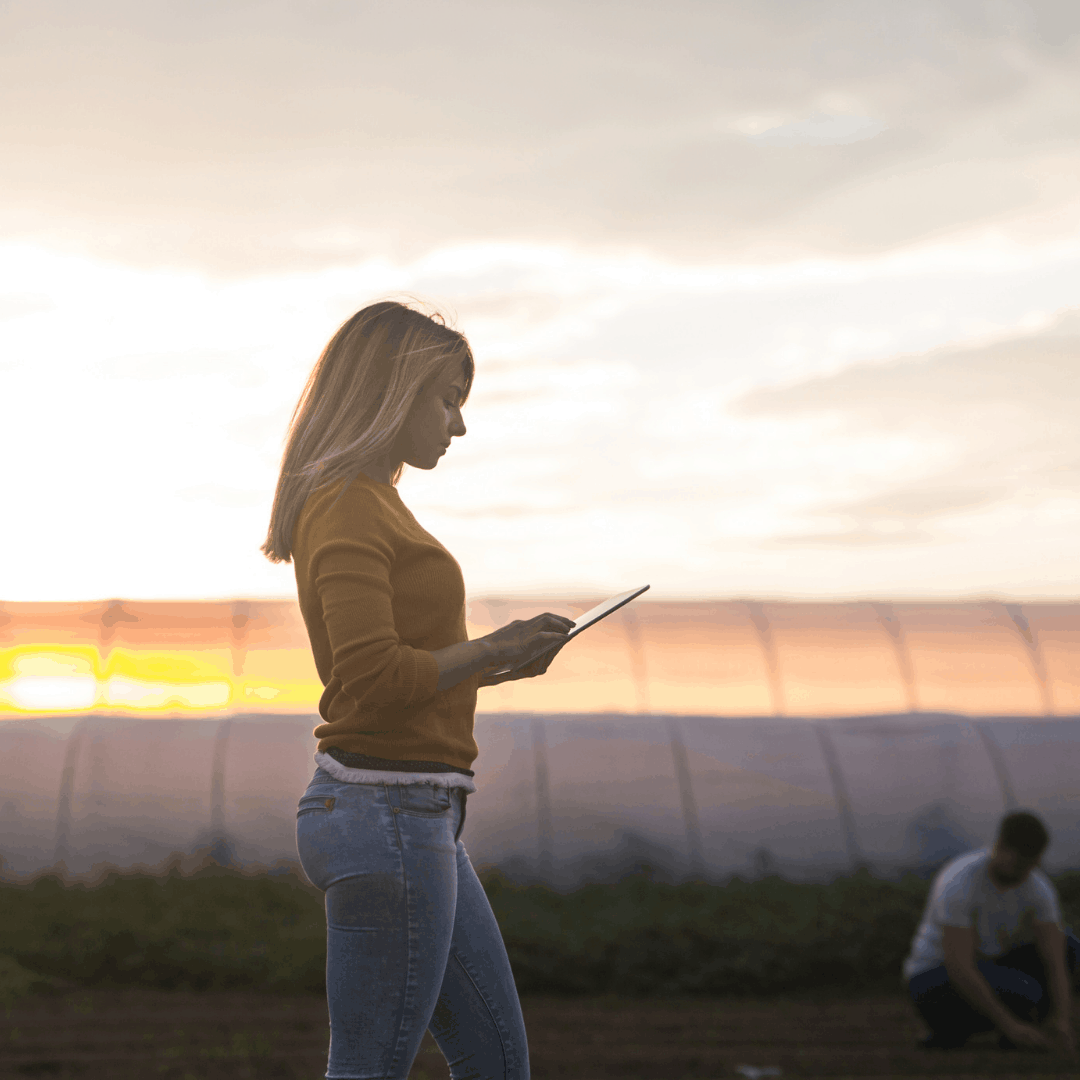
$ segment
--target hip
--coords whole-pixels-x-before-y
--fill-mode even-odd
[[[408,876],[410,865],[419,861],[454,860],[465,821],[467,789],[454,785],[446,774],[433,774],[418,783],[402,783],[389,778],[375,784],[339,781],[323,768],[318,768],[298,804],[296,820],[297,849],[303,869],[314,885],[324,890],[337,881],[369,872]]]

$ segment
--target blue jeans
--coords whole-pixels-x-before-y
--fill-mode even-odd
[[[406,1080],[427,1028],[446,1057],[453,1080],[529,1080],[529,1064],[525,1028],[511,968],[497,922],[460,837],[465,818],[465,791],[437,784],[358,784],[339,782],[319,768],[298,805],[297,844],[301,864],[310,881],[324,891],[327,922],[327,993],[331,1033],[327,1078],[335,1080]]]
[[[933,1033],[933,1038],[942,1046],[963,1046],[973,1034],[993,1030],[994,1023],[969,1004],[952,986],[944,964],[912,977],[909,983],[909,992],[914,1003]],[[1018,1018],[1025,1021],[1042,1021],[1048,1015],[1051,1005],[1046,972],[1035,945],[1027,943],[994,960],[977,960],[978,969],[1005,1006]],[[1080,944],[1070,931],[1066,936],[1066,967],[1071,980],[1077,968]]]

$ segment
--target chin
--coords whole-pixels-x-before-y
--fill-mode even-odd
[[[439,458],[429,459],[430,460],[412,462],[407,460],[406,464],[413,468],[428,471],[432,470],[439,464]]]

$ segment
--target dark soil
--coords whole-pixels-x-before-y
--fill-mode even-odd
[[[689,1080],[695,1078],[756,1076],[755,1069],[778,1067],[783,1077],[821,1076],[838,1077],[1077,1077],[1080,1061],[1059,1055],[1000,1052],[990,1038],[962,1051],[932,1053],[915,1049],[915,1020],[903,996],[879,994],[858,999],[716,1000],[524,999],[534,1080]],[[319,998],[274,996],[252,993],[191,993],[124,989],[80,991],[28,997],[0,1013],[0,1078],[41,1077],[50,1080],[318,1080],[323,1076],[328,1036],[325,1004]],[[442,1080],[449,1072],[431,1037],[427,1036],[409,1080]]]

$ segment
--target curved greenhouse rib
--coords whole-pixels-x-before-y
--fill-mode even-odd
[[[553,865],[554,831],[553,825],[545,722],[542,716],[532,717],[530,726],[535,775],[537,845],[537,865],[540,876],[546,880],[551,876]]]
[[[85,729],[91,717],[79,718],[65,741],[65,752],[57,800],[54,851],[54,865],[65,865],[70,861],[73,818],[73,809],[72,804],[75,778],[78,761],[85,738]]]
[[[1047,674],[1037,631],[1032,628],[1019,603],[1005,603],[1005,610],[1015,629],[1025,644],[1035,678],[1038,684],[1043,705],[1044,715],[1053,715],[1055,711],[1052,692]]]
[[[215,736],[212,761],[210,813],[210,833],[211,855],[220,863],[228,863],[228,844],[225,827],[225,769],[229,738],[232,726],[231,717],[225,717],[220,722]]]
[[[676,718],[668,717],[669,741],[675,774],[678,785],[687,841],[688,863],[691,876],[698,877],[704,873],[705,867],[700,826],[697,805],[693,790],[692,779],[685,747]]]
[[[746,601],[745,604],[749,612],[750,619],[756,631],[764,655],[774,716],[784,716],[786,711],[785,702],[777,652],[770,625],[762,603],[754,601]]]
[[[867,865],[858,842],[853,811],[837,753],[831,737],[824,722],[813,722],[832,787],[845,842],[847,857],[853,870]]]
[[[643,643],[640,624],[636,611],[631,607],[626,607],[621,611],[623,625],[626,631],[631,663],[631,670],[635,691],[638,713],[647,713],[651,711],[648,671],[645,648]]]
[[[910,655],[900,622],[891,603],[873,603],[872,606],[879,622],[886,632],[893,646],[909,712],[917,712],[919,708],[917,689]]]
[[[999,784],[1005,809],[1009,811],[1016,809],[1018,804],[1001,747],[997,743],[981,722],[973,720],[971,724],[978,735],[987,753]]]

